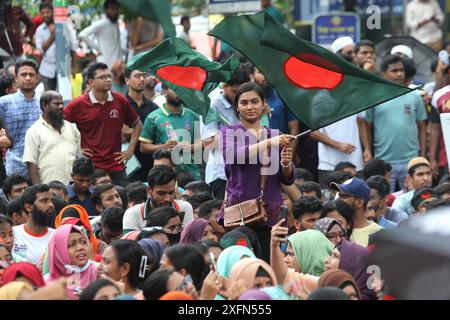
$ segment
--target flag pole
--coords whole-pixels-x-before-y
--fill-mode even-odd
[[[303,136],[308,134],[312,132],[312,130],[310,129],[308,130],[303,132],[295,136],[296,139]]]

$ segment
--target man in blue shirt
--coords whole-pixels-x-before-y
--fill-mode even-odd
[[[0,98],[0,118],[4,118],[4,125],[8,130],[8,135],[12,138],[13,144],[11,149],[9,149],[6,155],[6,175],[10,176],[14,174],[19,174],[28,177],[28,171],[26,166],[22,163],[22,159],[24,150],[25,135],[29,127],[37,121],[42,114],[38,100],[35,94],[35,90],[37,83],[38,68],[35,62],[30,60],[21,60],[15,66],[16,78],[17,86],[19,90],[15,93],[4,96]]]
[[[96,216],[97,214],[95,207],[92,201],[92,191],[91,186],[93,178],[94,172],[94,168],[93,163],[91,158],[84,157],[80,157],[75,160],[73,164],[72,177],[73,181],[67,185],[67,189],[69,200],[69,204],[77,204],[83,206],[87,211],[89,216]]]

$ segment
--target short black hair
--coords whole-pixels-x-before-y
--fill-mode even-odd
[[[11,217],[12,219],[13,214],[16,213],[20,215],[21,215],[23,211],[23,207],[21,203],[21,201],[20,197],[9,202],[7,208],[7,216]]]
[[[83,69],[81,73],[82,75],[82,92],[84,93],[86,89],[86,87],[88,83],[88,67],[84,69]]]
[[[397,55],[387,55],[382,61],[381,66],[381,70],[382,72],[386,72],[389,66],[389,65],[394,64],[400,62],[404,63],[403,62],[401,57]]]
[[[7,95],[6,89],[12,89],[13,85],[15,81],[12,75],[6,70],[0,70],[0,97]]]
[[[48,106],[51,102],[52,100],[56,98],[61,98],[62,100],[62,96],[58,93],[54,91],[50,90],[43,92],[42,94],[39,102],[41,110],[44,111],[44,106]]]
[[[235,70],[232,75],[230,79],[226,82],[226,85],[233,86],[238,85],[242,85],[242,84],[250,81],[249,73],[248,72],[247,67],[243,64],[241,63]]]
[[[331,201],[324,205],[321,211],[321,218],[327,217],[327,213],[337,210],[341,216],[343,216],[349,226],[351,226],[353,221],[354,213],[352,209],[346,202],[341,199],[338,199]]]
[[[123,187],[120,185],[116,185],[114,186],[119,195],[121,199],[123,208],[127,208],[128,206],[128,201],[127,190]]]
[[[109,176],[109,174],[106,170],[102,169],[95,169],[93,175],[93,180],[95,183],[95,180],[102,177]]]
[[[139,204],[144,203],[147,199],[148,198],[147,193],[147,188],[145,185],[141,184],[137,185],[130,188],[129,189],[127,185],[127,194],[128,200],[129,202],[133,202],[135,204]]]
[[[100,62],[95,62],[97,63],[94,63],[88,67],[87,76],[88,79],[90,80],[94,80],[96,73],[97,70],[103,70],[107,69],[109,70],[108,66],[104,63]],[[111,0],[113,1],[115,0]]]
[[[201,205],[199,210],[198,217],[201,217],[206,218],[210,216],[213,210],[217,210],[221,209],[222,203],[222,201],[220,200],[214,199],[205,202]]]
[[[308,181],[303,183],[298,186],[301,192],[304,193],[315,192],[318,199],[321,199],[323,195],[319,184],[313,181]]]
[[[162,207],[151,210],[149,217],[146,224],[146,227],[151,227],[155,226],[164,227],[170,219],[174,218],[178,216],[179,216],[177,212],[174,208],[168,207]]]
[[[40,11],[46,8],[51,10],[52,12],[53,10],[53,4],[49,2],[41,2],[39,6],[39,11]]]
[[[54,221],[61,210],[69,204],[58,194],[53,192],[53,197],[52,201],[55,209],[54,213],[54,217],[52,217],[53,224],[54,226]]]
[[[7,215],[8,211],[8,203],[6,199],[2,197],[0,199],[0,214]]]
[[[63,195],[68,195],[67,188],[62,182],[56,180],[52,180],[54,181],[49,182],[48,185],[50,189],[54,189],[62,191],[65,194]]]
[[[159,166],[155,166],[149,171],[147,180],[148,184],[149,187],[153,187],[159,185],[164,185],[176,179],[176,171],[175,173],[173,169],[168,166],[162,165],[157,165]]]
[[[390,186],[389,182],[382,176],[380,175],[376,175],[371,177],[366,181],[369,188],[372,189],[376,190],[381,198],[385,198],[390,192]]]
[[[183,15],[180,20],[180,24],[181,24],[185,21],[189,21],[190,19],[190,17],[186,15]]]
[[[119,6],[119,4],[117,0],[105,0],[103,7],[105,9],[109,8],[111,5],[115,5]]]
[[[33,205],[37,197],[37,193],[49,192],[50,190],[49,186],[46,184],[36,184],[38,185],[33,185],[27,188],[22,195],[20,199],[21,199],[21,204],[23,208],[25,204],[29,204]]]
[[[162,269],[154,272],[148,277],[144,284],[143,289],[143,294],[146,300],[157,300],[159,299],[168,292],[167,286],[170,276],[176,271],[171,269]]]
[[[377,175],[384,176],[384,175],[392,170],[392,168],[391,164],[380,159],[373,159],[368,161],[364,167],[363,171],[364,177],[366,180],[373,176]]]
[[[181,171],[177,176],[177,180],[179,187],[183,188],[183,190],[188,183],[195,181],[195,177],[190,173],[186,171]]]
[[[335,166],[334,171],[342,171],[347,168],[357,169],[356,168],[356,167],[353,163],[346,161],[342,161],[344,162],[340,162]]]
[[[114,206],[112,207],[106,208],[101,217],[101,223],[104,228],[108,228],[110,230],[114,232],[119,232],[123,231],[123,222],[124,210],[122,207]]]
[[[435,191],[438,196],[441,197],[445,194],[450,194],[450,184],[448,183],[444,183],[446,184],[438,185],[439,186],[435,187]]]
[[[126,79],[130,79],[131,75],[131,73],[135,70],[137,69],[130,69],[126,67],[123,72],[123,75]]]
[[[411,59],[406,57],[407,58],[403,58],[403,61],[405,76],[406,79],[411,79],[416,75],[417,71],[416,66],[414,60]]]
[[[293,207],[293,215],[295,219],[299,219],[302,216],[307,213],[312,213],[321,212],[322,208],[322,205],[320,201],[315,197],[303,197],[299,200],[294,202]]]
[[[37,75],[38,71],[38,67],[35,61],[27,59],[23,60],[19,60],[15,65],[15,70],[16,76],[17,78],[20,68],[21,68],[25,66],[32,67],[35,71]]]
[[[3,223],[8,223],[12,226],[13,226],[13,222],[11,218],[3,214],[0,214],[0,225],[5,224]]]
[[[5,181],[2,188],[5,195],[8,196],[11,192],[13,186],[24,183],[27,183],[29,186],[32,185],[31,181],[27,178],[23,176],[18,174],[14,174],[14,175],[9,176]]]
[[[313,181],[314,179],[314,177],[312,173],[308,170],[304,168],[296,168],[295,173],[296,180],[297,179],[302,179],[305,181],[303,182]]]
[[[438,185],[442,185],[445,184],[450,183],[450,175],[448,172],[446,175],[445,173],[439,181]]]
[[[142,262],[147,256],[145,252],[137,242],[130,240],[124,240],[113,240],[110,245],[114,250],[116,257],[118,266],[120,267],[127,263],[129,264],[130,268],[129,274],[127,279],[131,286],[135,288],[142,289],[142,285],[149,273],[149,271],[144,272],[143,276],[140,276],[140,272],[141,268],[149,266],[148,270],[150,270],[150,267],[147,262],[147,266],[142,266]]]
[[[80,295],[79,301],[80,300],[94,300],[95,295],[103,288],[111,286],[114,287],[120,292],[120,290],[117,286],[116,284],[111,281],[110,280],[102,278],[90,283],[86,288],[85,287]]]
[[[193,192],[195,194],[197,194],[201,192],[209,192],[209,185],[204,181],[200,180],[198,181],[194,181],[187,184],[184,188],[184,190],[189,190]]]
[[[116,187],[112,184],[105,184],[103,185],[97,185],[94,189],[92,193],[92,202],[94,206],[98,205],[102,205],[101,195],[105,192],[114,188]]]
[[[72,173],[75,175],[88,176],[92,176],[94,173],[94,167],[93,162],[91,158],[85,157],[84,156],[78,158],[74,160],[72,169]]]
[[[171,151],[167,149],[162,148],[160,149],[159,149],[153,153],[153,159],[155,160],[164,159],[168,159],[172,162],[173,162],[171,158]]]
[[[213,200],[213,197],[207,192],[201,192],[191,196],[186,199],[192,206],[193,208],[193,210],[195,210],[208,201]]]
[[[427,164],[425,163],[419,163],[414,165],[408,169],[408,174],[412,177],[414,176],[416,169],[420,168],[421,167],[426,167],[430,168],[431,167]]]
[[[374,50],[376,49],[375,46],[373,42],[367,39],[362,39],[362,40],[356,43],[353,50],[355,54],[359,52],[360,48],[363,46],[369,46],[373,48]]]

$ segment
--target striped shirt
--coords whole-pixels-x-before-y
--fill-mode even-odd
[[[29,101],[19,89],[16,93],[0,97],[0,115],[4,120],[6,130],[13,140],[13,145],[11,149],[9,149],[6,155],[6,174],[9,176],[13,174],[20,174],[28,177],[27,167],[22,163],[22,159],[24,150],[25,135],[28,129],[38,120],[42,113],[40,108],[38,99],[36,95]]]

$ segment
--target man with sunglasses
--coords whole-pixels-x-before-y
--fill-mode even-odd
[[[341,184],[331,183],[330,187],[338,192],[338,197],[348,204],[354,210],[353,219],[353,228],[350,240],[367,248],[369,241],[369,236],[374,233],[382,229],[378,224],[366,218],[366,210],[370,200],[370,190],[366,182],[358,178],[354,178],[348,180]]]
[[[144,96],[145,82],[146,73],[138,70],[131,70],[126,68],[124,72],[125,81],[128,88],[128,92],[126,96],[131,106],[138,115],[143,124],[150,113],[159,108],[155,103]],[[132,175],[129,179],[131,181],[146,181],[148,173],[153,166],[153,158],[152,154],[143,154],[140,150],[140,142],[138,140],[134,154],[141,165],[141,168]],[[127,126],[123,129],[123,133],[128,141],[131,139],[132,129]]]
[[[96,169],[102,169],[108,172],[114,184],[124,186],[128,183],[125,172],[125,164],[133,155],[140,133],[142,126],[141,120],[126,98],[119,93],[111,91],[113,75],[106,64],[99,62],[91,65],[88,69],[87,77],[89,86],[93,89],[70,102],[64,110],[64,116],[67,121],[75,123],[81,134],[81,146],[84,155],[92,158]],[[128,149],[121,153],[121,143],[122,139],[121,132],[124,123],[132,129],[131,137]]]

